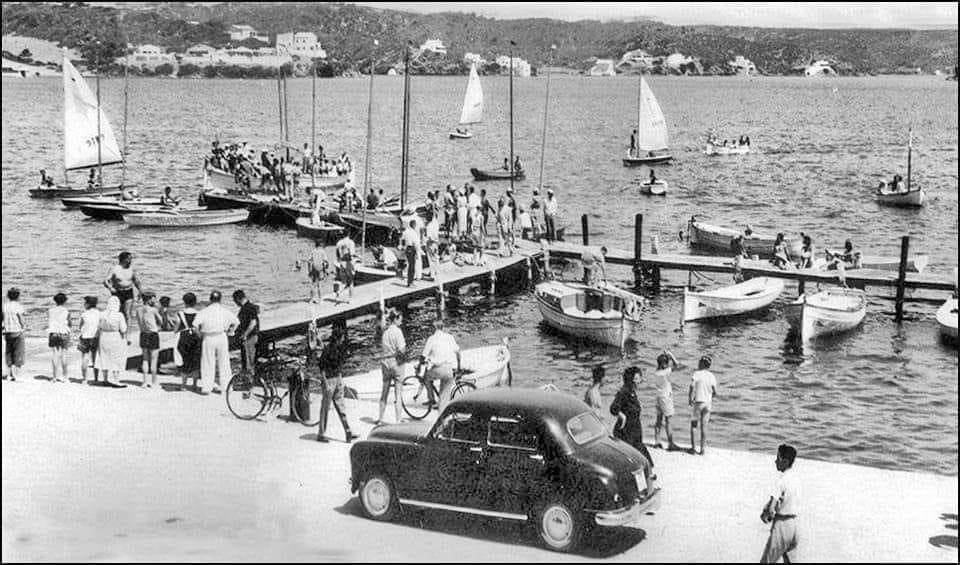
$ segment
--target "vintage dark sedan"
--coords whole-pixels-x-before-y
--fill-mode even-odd
[[[351,448],[352,492],[358,492],[364,513],[374,520],[389,520],[404,506],[475,514],[494,518],[532,522],[547,548],[569,552],[593,526],[638,526],[639,518],[659,505],[659,487],[652,474],[650,462],[632,446],[611,436],[600,419],[580,400],[564,393],[527,389],[504,389],[495,388],[470,393],[451,402],[433,425],[421,422],[381,426]]]

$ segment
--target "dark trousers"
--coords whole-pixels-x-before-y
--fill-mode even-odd
[[[545,215],[545,219],[546,239],[551,241],[555,239],[555,231],[554,216],[550,215]]]
[[[417,255],[417,250],[415,246],[409,245],[405,247],[405,254],[407,265],[407,285],[411,286],[413,282],[415,274]]]
[[[344,387],[341,375],[325,378],[325,393],[321,402],[319,425],[319,435],[323,436],[326,432],[330,405],[333,404],[341,423],[346,437],[351,435],[349,424],[346,415],[346,411],[343,400]]]

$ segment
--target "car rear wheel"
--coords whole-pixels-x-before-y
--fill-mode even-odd
[[[556,501],[551,501],[541,507],[537,515],[537,529],[541,539],[546,547],[554,551],[565,552],[573,550],[578,544],[583,531],[584,521],[581,514],[572,509],[568,504]]]
[[[372,519],[382,521],[390,520],[396,514],[398,503],[396,493],[389,478],[377,471],[364,477],[359,490],[361,505],[366,516]]]

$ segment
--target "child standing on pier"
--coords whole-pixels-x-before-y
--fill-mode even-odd
[[[98,333],[101,313],[98,307],[98,298],[94,296],[85,296],[84,301],[84,310],[80,318],[80,334],[78,348],[82,355],[81,362],[81,368],[83,383],[86,384],[88,380],[88,371],[93,369],[93,382],[97,382],[98,374],[94,367],[98,345]]]
[[[673,396],[673,389],[670,377],[672,373],[678,366],[676,359],[669,351],[664,350],[657,358],[657,369],[654,374],[654,380],[657,394],[656,405],[656,416],[654,442],[655,447],[662,447],[660,440],[661,423],[665,429],[668,443],[667,449],[672,451],[680,448],[674,442],[670,421],[675,412]]]
[[[70,311],[64,306],[68,297],[63,293],[57,293],[53,298],[55,305],[48,310],[48,342],[52,355],[52,371],[51,380],[55,382],[65,382],[67,378],[67,353],[70,337]]]
[[[158,374],[159,331],[162,319],[156,306],[155,294],[150,291],[142,293],[143,304],[138,312],[138,323],[140,330],[139,344],[142,350],[142,366],[143,380],[142,384],[143,388],[159,387]],[[148,381],[148,374],[151,379]]]
[[[705,455],[706,428],[712,409],[712,400],[717,394],[716,390],[717,384],[715,375],[708,370],[713,362],[709,356],[704,356],[699,360],[698,370],[693,373],[688,392],[688,403],[692,409],[690,432],[691,446],[687,453],[692,454],[696,453],[694,437],[696,428],[700,426],[700,455]]]
[[[25,342],[24,333],[25,329],[24,310],[19,300],[20,290],[14,287],[8,290],[7,296],[8,300],[3,306],[3,337],[6,347],[4,360],[8,370],[9,380],[15,381],[24,363],[25,355]]]

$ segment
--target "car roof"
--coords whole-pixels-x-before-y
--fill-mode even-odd
[[[534,389],[493,387],[472,392],[453,400],[449,406],[464,409],[479,410],[500,413],[515,411],[520,412],[554,416],[564,423],[568,419],[588,411],[589,407],[584,402],[573,396],[562,392]]]

